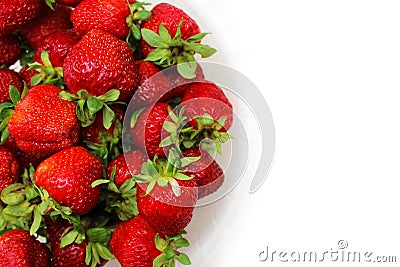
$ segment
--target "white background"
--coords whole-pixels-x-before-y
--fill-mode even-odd
[[[400,262],[399,242],[400,232],[399,200],[400,158],[400,3],[396,1],[340,1],[306,0],[284,1],[192,0],[184,4],[195,10],[194,17],[203,19],[222,49],[216,59],[223,59],[247,76],[259,87],[266,99],[274,117],[276,129],[277,146],[274,164],[266,182],[256,194],[242,196],[251,200],[247,210],[239,211],[243,214],[212,267],[231,266],[318,266],[323,264],[298,263],[260,262],[257,255],[268,246],[273,250],[304,251],[323,251],[337,248],[337,242],[342,239],[348,241],[350,251],[371,251],[378,255],[396,255]],[[394,266],[397,264],[380,264],[364,263],[357,266]],[[328,262],[324,266],[341,264]]]

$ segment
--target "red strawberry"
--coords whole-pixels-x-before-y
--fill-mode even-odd
[[[7,0],[0,0],[0,35],[9,34],[25,25],[25,24],[33,19],[38,16],[42,7],[44,2],[41,0],[23,0],[19,1]]]
[[[168,31],[171,36],[174,36],[177,30],[179,22],[183,20],[181,28],[182,39],[185,40],[195,35],[200,33],[199,27],[195,21],[182,10],[170,4],[166,3],[160,3],[155,6],[152,10],[152,16],[147,20],[143,23],[142,28],[150,30],[156,33],[159,33],[159,28],[160,24],[164,24],[165,27]],[[154,50],[154,48],[148,44],[144,39],[141,45],[143,55],[147,57],[150,52]]]
[[[156,234],[149,224],[148,224],[140,215],[130,220],[122,223],[118,225],[113,234],[110,243],[111,250],[122,267],[152,267],[155,258],[162,253],[156,248],[155,243]]]
[[[130,16],[130,9],[127,0],[83,0],[74,10],[71,17],[76,33],[83,36],[91,30],[94,29],[98,29],[122,39],[127,37],[130,30],[126,21],[127,17]]]
[[[171,87],[170,81],[165,76],[160,70],[157,66],[150,62],[142,61],[136,61],[137,68],[138,88],[134,96],[134,102],[135,108],[141,108],[139,107],[149,106],[159,101],[164,94],[168,92]],[[158,75],[152,79],[151,79],[154,75]]]
[[[149,195],[146,196],[146,185],[141,184],[137,185],[137,201],[139,213],[153,228],[157,232],[168,236],[172,236],[176,235],[186,228],[192,219],[194,207],[198,198],[197,185],[194,180],[182,181],[184,180],[176,180],[181,189],[181,194],[179,197],[175,195],[170,184],[166,188],[156,185]]]
[[[75,93],[82,89],[86,89],[91,94],[97,96],[102,95],[112,89],[116,89],[120,91],[120,100],[129,100],[136,90],[136,74],[132,52],[127,43],[99,30],[92,30],[81,39],[73,48],[69,53],[66,58],[63,65],[65,82],[70,90]]]
[[[81,147],[72,147],[61,151],[48,158],[41,163],[36,170],[34,177],[37,185],[47,190],[50,196],[54,198],[59,203],[64,206],[70,207],[76,215],[84,214],[92,210],[96,204],[100,194],[100,186],[92,188],[92,183],[97,180],[101,179],[102,175],[103,166],[100,159],[91,155],[87,150]]]
[[[205,113],[210,115],[213,119],[216,122],[224,117],[226,118],[225,122],[223,126],[225,131],[229,130],[232,124],[233,120],[233,116],[232,105],[227,98],[224,93],[218,86],[211,82],[205,82],[199,82],[190,84],[185,93],[182,99],[181,104],[182,106],[186,106],[185,115],[190,119],[189,124],[195,127],[198,127],[195,117],[198,116],[202,117]]]
[[[65,30],[65,31],[53,33],[48,35],[42,40],[40,44],[36,50],[33,60],[42,64],[43,64],[41,57],[42,50],[46,50],[49,54],[49,58],[54,68],[55,67],[62,67],[64,60],[68,53],[75,44],[80,40],[73,30]]]
[[[34,155],[38,157],[45,157],[63,149],[73,146],[78,140],[80,126],[75,114],[76,110],[76,104],[62,99],[58,95],[62,90],[54,85],[40,85],[31,88],[23,99],[16,105],[15,110],[9,121],[8,126],[9,131],[14,138],[18,147],[23,151],[30,155]]]
[[[17,37],[13,35],[3,35],[5,36],[0,35],[0,54],[2,55],[0,59],[0,66],[4,65],[9,66],[15,63],[19,58],[21,54],[20,45],[19,41]]]
[[[114,120],[109,130],[104,127],[103,121],[103,117],[101,114],[97,114],[96,118],[93,124],[87,127],[81,129],[81,140],[88,141],[97,144],[101,144],[100,139],[99,141],[100,133],[103,131],[109,134],[113,137],[114,135],[115,124],[116,124]],[[110,107],[115,113],[118,120],[122,122],[124,118],[125,112],[123,108],[118,105],[114,105]]]
[[[3,146],[0,146],[0,193],[7,186],[17,182],[18,181],[19,169],[19,164],[17,160],[14,156],[8,149]]]
[[[34,75],[38,74],[39,73],[35,70],[28,70],[29,66],[27,65],[20,70],[19,74],[22,79],[28,87],[29,89],[31,86],[31,80]]]
[[[0,67],[0,103],[7,102],[11,101],[10,100],[10,93],[9,95],[10,90],[10,86],[13,86],[17,88],[19,92],[21,92],[23,88],[23,83],[21,79],[17,73],[12,70],[6,69],[1,69]]]
[[[24,230],[12,230],[0,236],[0,254],[2,255],[0,258],[0,266],[9,267],[7,266],[30,267],[50,267],[50,253],[47,247],[43,244],[38,241],[32,236],[30,236],[29,232]]]
[[[143,110],[137,118],[136,123],[131,123],[131,133],[135,146],[142,150],[147,152],[148,156],[152,159],[156,155],[161,158],[166,157],[164,150],[166,149],[160,146],[163,136],[167,136],[168,134],[163,128],[164,122],[168,119],[169,115],[168,109],[171,108],[168,104],[162,103],[157,103],[152,107],[150,107]]]
[[[72,24],[70,20],[71,8],[62,5],[56,4],[52,6],[56,9],[54,11],[47,7],[43,8],[42,14],[21,29],[21,34],[33,48],[39,47],[40,43],[44,37],[50,34],[63,31],[72,28]]]
[[[216,161],[205,151],[202,151],[198,148],[192,148],[185,150],[184,157],[202,157],[197,161],[187,166],[188,171],[184,174],[194,177],[194,179],[198,187],[199,199],[209,195],[213,193],[219,189],[222,185],[224,181],[224,175],[223,171]]]
[[[119,156],[109,163],[107,170],[107,178],[110,179],[112,173],[115,167],[116,169],[114,180],[115,184],[119,187],[126,181],[132,178],[132,175],[136,175],[141,173],[142,164],[148,160],[148,159],[142,152],[137,150],[134,150]]]

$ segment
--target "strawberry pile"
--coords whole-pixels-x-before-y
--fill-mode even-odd
[[[189,246],[185,230],[191,221],[197,201],[216,192],[224,183],[224,173],[214,156],[222,153],[222,144],[231,138],[228,133],[233,121],[232,105],[220,87],[206,79],[197,59],[211,57],[217,50],[201,42],[208,33],[202,33],[197,23],[181,9],[165,2],[157,5],[131,0],[0,0],[0,253],[0,266],[40,267],[45,266],[103,266],[110,260],[117,259],[122,267],[175,266],[175,261],[187,266],[191,263],[188,256],[178,250]]]

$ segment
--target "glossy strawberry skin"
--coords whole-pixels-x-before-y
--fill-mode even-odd
[[[111,35],[99,30],[92,30],[79,41],[68,54],[63,65],[65,82],[70,90],[75,93],[82,89],[86,89],[91,94],[97,96],[102,95],[112,89],[116,89],[120,91],[120,96],[119,100],[129,100],[136,90],[136,73],[132,51],[126,42],[122,41]]]
[[[108,180],[111,176],[111,175],[115,166],[116,170],[114,178],[115,184],[119,187],[126,181],[132,178],[132,175],[137,175],[141,173],[142,164],[148,160],[148,159],[141,151],[137,150],[133,150],[121,155],[117,157],[112,161],[109,164],[106,171]]]
[[[36,170],[34,177],[37,185],[47,190],[51,196],[62,205],[70,207],[76,215],[84,214],[92,210],[96,204],[100,193],[100,186],[92,188],[91,184],[102,177],[102,170],[103,166],[100,159],[91,155],[87,150],[81,147],[72,147],[61,151],[48,158],[41,163]]]
[[[12,230],[0,236],[0,252],[2,256],[0,258],[0,266],[36,267],[50,267],[50,252],[46,246],[38,241],[32,236],[30,236],[28,231],[22,230]]]
[[[108,33],[118,38],[122,39],[126,38],[129,32],[129,28],[126,22],[126,18],[130,15],[130,10],[126,0],[83,0],[74,10],[71,17],[74,26],[74,30],[81,36],[83,36],[91,30],[94,29],[98,29]]]
[[[152,105],[157,102],[172,88],[170,82],[165,75],[161,72],[159,68],[151,62],[143,61],[136,61],[137,68],[138,88],[133,98],[135,108],[139,108]]]
[[[163,124],[169,117],[168,107],[172,109],[168,104],[162,103],[156,103],[154,106],[147,108],[140,114],[134,127],[130,130],[135,146],[148,154],[149,158],[153,159],[156,154],[158,157],[162,158],[166,156],[164,151],[166,148],[159,147],[160,141],[161,143],[163,137],[167,137],[168,133],[163,129]]]
[[[0,193],[7,186],[17,182],[18,181],[19,169],[19,164],[17,160],[13,154],[5,147],[4,146],[0,146]]]
[[[1,8],[0,11],[0,35],[9,34],[18,29],[19,29],[27,23],[38,16],[44,3],[42,0],[22,0],[18,1],[8,0],[1,0],[0,3]]]
[[[159,28],[160,24],[164,24],[170,35],[174,37],[179,23],[182,19],[184,21],[181,27],[182,40],[186,40],[192,36],[200,33],[199,27],[195,21],[182,10],[170,4],[166,3],[160,3],[152,8],[152,16],[142,24],[142,28],[151,30],[156,33],[159,33]],[[146,57],[154,48],[148,45],[143,39],[141,45],[143,55]]]
[[[224,130],[227,131],[232,126],[233,118],[233,114],[232,105],[222,90],[218,86],[213,83],[204,81],[206,82],[197,82],[189,85],[182,99],[181,104],[182,106],[186,106],[185,115],[188,117],[190,125],[196,127],[197,125],[196,121],[193,119],[197,116],[203,116],[205,112],[210,115],[216,122],[222,117],[226,117],[226,121],[224,125]]]
[[[43,63],[41,59],[41,54],[43,50],[47,51],[49,54],[49,58],[54,68],[55,67],[62,67],[65,59],[68,53],[72,48],[79,40],[79,38],[72,29],[47,35],[41,42],[37,49],[36,48],[35,54],[33,60],[36,62]]]
[[[192,219],[194,207],[198,198],[197,183],[193,180],[183,181],[177,180],[178,183],[181,189],[181,194],[178,198],[174,193],[170,185],[165,188],[156,185],[149,195],[145,196],[146,194],[145,190],[148,184],[137,184],[137,201],[139,213],[157,233],[169,236],[174,236],[178,234],[186,228]]]
[[[9,95],[11,85],[15,87],[21,92],[23,87],[23,83],[21,79],[17,73],[12,70],[6,69],[0,69],[0,103],[6,102],[10,102],[10,93]]]
[[[35,49],[40,46],[41,41],[49,34],[60,32],[72,28],[72,24],[70,20],[71,8],[58,4],[54,4],[55,12],[46,6],[43,10],[40,16],[26,25],[21,29],[21,34],[31,46]]]
[[[110,243],[111,250],[122,267],[153,267],[153,261],[160,253],[155,246],[155,239],[156,233],[146,221],[139,215],[128,221],[122,223],[118,225],[113,234]]]
[[[0,59],[0,66],[4,65],[9,66],[15,63],[19,58],[21,54],[20,45],[19,41],[17,37],[13,35],[3,35],[5,36],[0,35],[0,54],[2,55]]]
[[[188,171],[184,174],[194,177],[198,188],[199,199],[207,196],[217,191],[222,185],[225,179],[223,171],[219,165],[206,151],[202,151],[198,148],[191,148],[184,151],[184,157],[197,157],[202,156],[199,160],[191,164],[187,167]]]
[[[23,151],[30,155],[41,157],[45,157],[63,149],[70,147],[77,143],[79,135],[80,125],[75,114],[76,104],[72,102],[61,99],[58,95],[62,90],[54,85],[40,85],[31,88],[23,99],[17,104],[8,124],[8,129],[15,139],[17,146]]]
[[[82,0],[56,0],[56,2],[63,5],[70,6],[74,7],[78,5]]]

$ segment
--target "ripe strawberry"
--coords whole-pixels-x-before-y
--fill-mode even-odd
[[[27,65],[26,65],[19,71],[19,75],[25,83],[29,89],[31,86],[31,80],[34,75],[38,74],[39,73],[35,70],[28,70],[29,66]]]
[[[198,187],[199,199],[209,195],[217,191],[222,185],[224,181],[224,175],[223,171],[216,161],[205,151],[202,151],[198,148],[191,148],[186,150],[185,150],[183,155],[186,157],[202,157],[197,161],[190,164],[187,168],[188,172],[184,174],[194,177],[194,178]]]
[[[73,46],[79,41],[79,37],[75,33],[72,29],[47,35],[41,42],[36,51],[33,60],[42,64],[43,64],[41,57],[42,51],[43,49],[49,53],[49,58],[54,68],[55,67],[62,67],[66,56]]]
[[[78,35],[83,36],[91,30],[94,29],[98,29],[113,35],[118,38],[122,39],[126,38],[129,32],[129,28],[126,20],[129,15],[130,17],[130,9],[127,0],[83,0],[74,10],[71,17],[74,27],[74,29]]]
[[[185,113],[189,120],[189,123],[191,126],[198,127],[198,121],[195,120],[195,117],[201,117],[205,114],[209,114],[216,123],[222,118],[226,118],[224,124],[222,125],[225,131],[229,130],[232,124],[233,120],[233,116],[232,105],[227,98],[224,93],[218,86],[211,82],[204,81],[190,84],[185,93],[182,99],[181,104],[182,106],[186,106]]]
[[[138,88],[133,98],[135,108],[141,108],[139,107],[149,106],[157,102],[162,98],[164,94],[168,92],[171,87],[170,81],[165,76],[160,70],[157,66],[150,62],[142,61],[136,61],[137,68]],[[158,75],[154,77],[154,75]]]
[[[23,99],[17,104],[8,124],[8,130],[15,139],[17,146],[23,151],[30,155],[34,155],[38,157],[45,157],[63,149],[73,146],[78,141],[80,125],[75,115],[76,104],[62,99],[58,95],[62,90],[54,85],[40,85],[31,88]]]
[[[156,234],[149,224],[139,215],[131,220],[121,223],[115,230],[110,241],[111,250],[122,267],[135,267],[139,266],[146,267],[152,267],[155,258],[162,253],[156,248],[155,243]]]
[[[47,190],[50,196],[54,198],[59,203],[64,206],[70,207],[76,215],[84,214],[92,210],[96,204],[100,194],[100,187],[96,187],[92,188],[92,183],[102,177],[103,166],[100,159],[91,155],[87,150],[81,147],[72,147],[61,151],[48,158],[41,163],[36,170],[34,177],[37,185]]]
[[[19,92],[21,92],[23,88],[23,83],[21,79],[17,73],[12,70],[6,69],[1,69],[0,67],[0,104],[4,102],[9,102],[10,100],[10,86],[12,86],[16,87]]]
[[[199,27],[195,21],[182,10],[170,4],[166,3],[162,3],[155,5],[151,12],[152,12],[152,16],[142,24],[142,28],[150,30],[156,33],[159,33],[159,27],[162,23],[168,31],[171,36],[175,35],[180,21],[184,20],[181,27],[181,35],[183,40],[188,39],[193,36],[200,33]],[[155,49],[144,40],[142,40],[141,46],[143,55],[147,58],[148,54]]]
[[[0,66],[4,65],[9,66],[15,63],[19,58],[21,54],[20,45],[19,41],[17,37],[13,35],[0,35],[0,54],[2,55],[0,59]]]
[[[25,0],[17,1],[5,0],[1,0],[0,3],[1,8],[0,11],[0,35],[9,34],[25,25],[25,24],[33,19],[38,16],[42,7],[44,2],[41,0]]]
[[[30,236],[29,232],[24,230],[12,230],[0,236],[0,254],[2,255],[0,258],[0,266],[5,266],[32,267],[36,266],[45,267],[50,267],[50,253],[47,247],[43,244],[38,241],[32,236]]]
[[[150,194],[146,196],[146,185],[141,184],[137,185],[137,202],[139,213],[153,228],[158,233],[169,236],[173,236],[178,234],[187,227],[191,220],[192,219],[194,207],[198,198],[197,185],[194,180],[176,180],[181,190],[180,196],[176,196],[170,184],[166,188],[156,185],[153,189]]]
[[[0,146],[0,193],[7,186],[17,182],[18,181],[19,169],[19,164],[17,160],[13,154],[5,147],[4,146]]]
[[[135,116],[133,116],[133,120],[131,122],[131,129],[130,131],[133,138],[134,145],[140,149],[144,152],[147,152],[148,156],[152,159],[156,155],[161,158],[165,157],[165,148],[159,146],[164,135],[167,136],[167,132],[163,128],[164,122],[168,119],[169,115],[169,108],[171,108],[168,104],[162,103],[156,103],[154,106],[144,109],[137,118],[138,119],[134,120]]]
[[[127,43],[111,35],[99,30],[92,30],[79,41],[68,54],[63,64],[65,82],[70,90],[75,93],[82,89],[86,89],[92,95],[98,96],[103,94],[112,89],[116,89],[120,91],[120,100],[129,100],[136,90],[136,74],[132,52]]]
[[[127,180],[132,178],[132,175],[136,175],[141,173],[142,164],[147,161],[148,158],[140,151],[134,150],[119,156],[109,163],[107,170],[107,178],[110,179],[112,173],[115,167],[116,171],[114,176],[114,180],[115,184],[119,187]]]
[[[29,23],[21,29],[21,34],[31,46],[35,49],[40,46],[40,42],[49,34],[63,31],[72,28],[72,24],[70,20],[71,10],[72,8],[57,4],[54,4],[55,11],[46,6],[43,10],[40,16],[39,16],[34,20]]]

